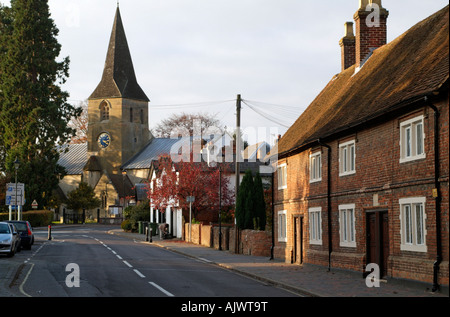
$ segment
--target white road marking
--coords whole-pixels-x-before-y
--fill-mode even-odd
[[[144,275],[139,271],[136,269],[134,269],[134,272],[142,278],[145,278],[145,275]]]
[[[203,261],[208,263],[212,263],[213,262],[204,258],[199,257],[198,259],[202,260]]]
[[[128,267],[132,268],[133,266],[126,261],[124,259],[123,263],[125,263]]]
[[[174,295],[164,289],[155,283],[153,282],[149,282],[149,284],[150,284],[165,294],[170,297],[173,297]]]

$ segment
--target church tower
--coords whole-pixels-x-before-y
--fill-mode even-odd
[[[88,156],[96,158],[102,170],[110,174],[121,174],[120,167],[147,145],[152,138],[149,128],[148,117],[148,107],[149,99],[139,85],[137,81],[120,13],[119,7],[117,7],[102,77],[100,83],[88,99]]]

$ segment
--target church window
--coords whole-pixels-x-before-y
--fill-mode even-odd
[[[133,119],[133,110],[134,109],[130,108],[130,122],[131,122],[135,121]]]
[[[142,108],[140,111],[140,120],[141,124],[144,124],[144,111]]]
[[[101,114],[101,121],[108,120],[109,120],[109,106],[105,101],[101,104],[100,108]]]

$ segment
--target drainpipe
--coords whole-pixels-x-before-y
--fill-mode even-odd
[[[428,101],[428,97],[425,97],[425,101],[427,102],[429,107],[434,111],[434,161],[435,170],[434,173],[434,179],[435,187],[433,191],[433,196],[435,199],[436,230],[436,260],[433,265],[433,284],[432,291],[435,292],[439,289],[438,279],[439,267],[442,260],[442,253],[441,230],[441,205],[440,188],[439,177],[440,173],[439,150],[439,110],[432,103]]]
[[[322,146],[327,148],[328,150],[327,160],[328,164],[327,169],[327,204],[328,226],[328,270],[329,272],[331,268],[331,264],[332,242],[332,236],[331,209],[331,148],[329,145],[322,143],[320,139],[316,141]]]
[[[274,258],[274,249],[275,245],[274,232],[274,194],[274,178],[275,170],[273,170],[272,173],[271,178],[272,176],[272,191],[271,195],[272,203],[271,209],[272,217],[272,229],[271,227],[272,233],[272,240],[271,253],[270,260],[273,260]]]

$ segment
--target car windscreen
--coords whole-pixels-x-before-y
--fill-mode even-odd
[[[8,234],[10,233],[10,229],[8,225],[6,224],[0,223],[0,234]]]
[[[14,224],[16,228],[17,231],[27,231],[27,228],[25,223],[15,222]]]

